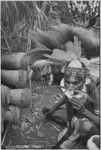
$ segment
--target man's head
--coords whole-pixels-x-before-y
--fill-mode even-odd
[[[65,68],[64,73],[65,84],[66,88],[70,90],[75,90],[73,89],[78,90],[82,90],[84,84],[86,79],[86,74],[87,72],[83,64],[78,60],[74,60],[72,61],[68,64],[67,65]]]

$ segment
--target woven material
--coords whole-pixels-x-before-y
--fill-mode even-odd
[[[3,85],[1,85],[1,103],[3,107],[5,107],[10,104],[10,89],[7,87]]]
[[[20,122],[19,121],[20,110],[19,107],[15,106],[9,106],[8,110],[5,112],[5,120],[11,122],[16,123]]]
[[[24,89],[23,89],[22,93],[21,102],[22,106],[21,104],[22,107],[27,106],[29,105],[31,100],[32,100],[31,92],[30,89],[26,89],[28,88]]]
[[[24,55],[26,54],[21,52],[20,52],[18,53],[11,53],[5,54],[1,56],[1,68],[3,69],[10,70],[14,70],[21,69],[21,60]]]
[[[11,104],[17,105],[21,107],[24,107],[29,106],[31,99],[31,94],[30,89],[26,88],[24,89],[14,89],[10,90],[10,95],[11,93],[10,100]]]
[[[20,68],[24,70],[27,70],[28,66],[28,58],[24,55],[25,56],[21,57],[20,62]]]
[[[29,86],[29,75],[28,71],[22,70],[1,70],[1,80],[2,84],[6,85],[11,88],[25,88]]]
[[[22,88],[29,87],[29,76],[28,71],[20,70],[19,70],[19,76],[18,85],[17,83],[16,88]]]

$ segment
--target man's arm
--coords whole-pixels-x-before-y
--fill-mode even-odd
[[[91,82],[90,84],[86,85],[87,94],[94,99],[97,105],[96,104],[95,109],[96,109],[96,105],[98,109],[100,108],[100,92],[97,86],[95,85],[98,83]]]
[[[85,108],[84,112],[82,114],[91,121],[99,128],[100,128],[100,117],[99,116],[94,114],[87,109]]]
[[[72,102],[74,109],[78,110],[80,114],[84,115],[83,116],[88,118],[88,119],[92,121],[92,123],[93,123],[99,128],[100,127],[99,116],[99,115],[94,114],[88,110],[85,106],[83,102],[84,101],[75,97],[73,97]]]
[[[63,96],[59,101],[59,102],[55,104],[53,108],[49,109],[46,108],[46,106],[43,110],[43,113],[48,114],[46,115],[50,115],[62,105],[65,103],[66,97],[64,94]],[[47,112],[45,111],[48,110]],[[45,113],[45,112],[46,112],[47,113]]]

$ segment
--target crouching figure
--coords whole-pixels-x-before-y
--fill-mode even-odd
[[[64,148],[63,142],[64,143],[70,139],[71,136],[76,135],[78,134],[80,138],[83,137],[83,143],[85,143],[85,141],[87,145],[87,140],[93,135],[99,134],[100,123],[99,122],[99,91],[97,87],[93,81],[91,79],[89,75],[89,72],[83,63],[82,63],[78,60],[73,60],[66,65],[63,71],[64,73],[64,78],[61,80],[60,85],[62,92],[63,90],[64,95],[54,107],[50,109],[46,108],[43,109],[43,114],[45,114],[47,119],[51,119],[50,118],[59,123],[65,123],[67,127],[67,132],[61,137],[57,143],[54,148],[60,148],[58,147]],[[61,111],[62,107],[65,103],[66,107],[65,106],[64,111]],[[69,147],[67,146],[67,148],[71,148]],[[57,117],[56,115],[57,113]]]

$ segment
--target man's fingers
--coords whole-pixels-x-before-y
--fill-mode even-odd
[[[72,100],[71,103],[76,105],[80,104],[76,101]]]
[[[82,106],[82,104],[78,102],[74,101],[72,101],[72,104],[80,107]]]
[[[85,102],[85,96],[84,96],[80,98],[76,98],[74,97],[73,96],[72,101],[74,101],[78,103],[84,104]]]
[[[72,103],[73,107],[74,107],[74,106],[79,108],[83,105],[78,104],[74,102]]]
[[[74,105],[73,104],[73,108],[77,110],[79,110],[79,107],[78,107]]]
[[[79,99],[77,99],[73,98],[72,101],[73,102],[77,103],[78,104],[83,102]]]
[[[74,106],[76,109],[80,109],[83,105],[82,103],[78,103],[74,101],[72,101],[73,108]]]

